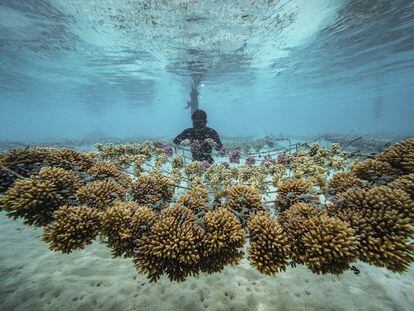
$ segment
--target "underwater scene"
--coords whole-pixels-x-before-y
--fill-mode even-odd
[[[414,310],[414,0],[0,0],[0,310],[260,310]]]

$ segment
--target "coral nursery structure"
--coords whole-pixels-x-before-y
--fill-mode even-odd
[[[132,260],[137,270],[154,282],[166,275],[170,280],[180,282],[200,273],[214,273],[222,271],[227,265],[236,265],[246,256],[252,266],[263,274],[274,275],[298,264],[304,264],[315,274],[342,274],[358,260],[396,272],[404,272],[414,260],[414,176],[414,139],[409,139],[395,144],[377,155],[369,155],[346,153],[335,143],[330,149],[317,144],[297,146],[295,154],[285,150],[278,154],[261,157],[248,153],[256,148],[256,154],[265,145],[229,145],[231,163],[211,164],[185,161],[186,157],[176,152],[167,144],[161,142],[126,145],[97,145],[97,151],[85,153],[69,149],[37,148],[16,149],[0,154],[0,206],[6,216],[14,219],[21,218],[25,224],[43,228],[43,238],[51,250],[66,253],[81,250],[97,239],[109,247],[114,257],[124,257]]]

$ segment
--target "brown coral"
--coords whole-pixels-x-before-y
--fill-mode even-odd
[[[410,198],[414,200],[414,174],[409,174],[400,177],[395,180],[387,185],[389,187],[395,189],[400,189],[407,193],[410,197]]]
[[[277,188],[277,192],[276,205],[281,212],[287,209],[292,205],[298,202],[309,202],[314,201],[316,197],[311,193],[311,189],[315,186],[312,182],[304,179],[287,179]]]
[[[362,186],[362,182],[350,173],[348,172],[338,172],[332,176],[332,178],[328,183],[326,188],[329,194],[335,194],[346,191],[350,188],[358,188]]]
[[[196,274],[200,271],[197,263],[201,255],[200,245],[203,237],[203,230],[196,222],[196,216],[187,208],[180,205],[176,205],[165,209],[161,212],[159,220],[158,218],[151,227],[151,233],[143,236],[139,241],[139,245],[134,255],[134,261],[135,265],[140,272],[147,274],[150,281],[157,281],[161,275],[165,273],[173,281],[184,281],[187,276]]]
[[[84,171],[90,168],[95,164],[95,160],[90,156],[71,149],[65,148],[61,148],[63,149],[55,150],[50,153],[46,159],[47,164],[51,166],[63,168],[69,170]]]
[[[80,177],[75,173],[59,168],[54,168],[46,167],[41,169],[38,176],[33,176],[28,179],[21,179],[16,181],[15,185],[8,190],[1,198],[1,206],[8,212],[8,216],[14,218],[23,218],[26,224],[41,226],[47,225],[52,219],[52,213],[62,205],[70,203],[74,198],[74,192],[78,189],[81,184]]]
[[[357,259],[357,252],[359,245],[357,237],[355,237],[353,229],[345,222],[337,218],[327,216],[322,214],[312,218],[307,224],[306,230],[301,237],[301,241],[304,251],[303,261],[313,273],[321,274],[331,273],[334,274],[340,274],[349,268],[349,264]]]
[[[386,162],[382,162],[377,160],[371,159],[367,160],[353,165],[351,171],[353,175],[360,179],[372,182],[383,183],[396,178],[398,174],[397,170],[392,168],[391,165]]]
[[[179,155],[175,155],[172,159],[172,169],[177,169],[175,170],[179,169],[178,170],[183,168],[184,166],[184,162],[183,158]]]
[[[250,247],[248,248],[249,260],[252,265],[260,272],[269,275],[273,275],[278,272],[285,271],[287,264],[287,257],[289,246],[287,237],[283,232],[282,228],[268,212],[261,211],[255,214],[254,214],[249,217],[248,227],[250,232]]]
[[[352,229],[346,222],[334,217],[330,217],[325,213],[321,213],[314,207],[305,203],[297,203],[285,211],[279,214],[279,219],[283,229],[287,236],[290,244],[290,257],[297,262],[306,264],[314,273],[328,273],[339,274],[348,269],[350,263],[356,260],[358,248],[358,240]]]
[[[44,164],[45,160],[50,153],[50,149],[44,148],[27,148],[25,149],[13,149],[8,153],[2,154],[0,158],[0,193],[5,191],[14,184],[17,178],[17,175],[24,177],[28,177],[33,174],[36,174]],[[18,175],[11,174],[10,171],[14,172]]]
[[[58,251],[65,253],[69,253],[75,250],[82,249],[93,241],[100,232],[102,216],[99,212],[89,207],[83,206],[63,206],[53,214],[54,221],[44,229],[43,240],[48,243],[51,250]]]
[[[52,181],[56,187],[57,191],[60,195],[66,199],[74,199],[73,196],[77,189],[79,189],[83,184],[81,177],[77,173],[73,171],[69,171],[61,168],[51,167],[43,167],[39,172],[39,179],[44,180]]]
[[[159,210],[165,208],[172,199],[174,193],[174,189],[171,180],[166,177],[162,175],[142,175],[138,177],[138,178],[131,186],[131,193],[133,200],[139,204],[148,205]]]
[[[232,211],[240,218],[245,218],[250,212],[254,212],[263,208],[260,194],[257,190],[250,186],[240,184],[226,188],[217,194],[215,200],[216,202],[223,198],[224,198],[223,207],[227,208]]]
[[[208,208],[207,203],[208,192],[204,185],[200,183],[195,186],[191,188],[188,192],[184,194],[179,196],[177,200],[177,204],[179,204],[183,205],[191,210],[195,213],[205,212]]]
[[[4,192],[11,187],[18,178],[19,178],[13,171],[8,169],[0,164],[0,194]]]
[[[78,189],[76,193],[80,203],[88,206],[100,209],[104,209],[108,207],[115,200],[119,200],[123,201],[125,197],[125,189],[119,184],[112,180],[102,180],[90,182]]]
[[[240,250],[243,246],[246,239],[242,225],[238,218],[228,209],[222,207],[212,211],[208,211],[203,218],[203,227],[205,231],[202,244],[202,253],[203,255],[199,263],[201,271],[210,273],[219,272],[227,265],[237,265],[243,257],[244,253]]]
[[[103,216],[102,228],[102,232],[107,238],[107,244],[112,249],[112,253],[114,257],[120,256],[131,257],[133,254],[137,246],[137,242],[144,234],[148,234],[150,227],[156,219],[157,217],[155,212],[144,206],[140,206],[134,202],[118,202],[106,210]]]
[[[293,205],[288,209],[278,214],[278,218],[283,230],[287,236],[290,246],[289,252],[289,256],[297,262],[303,263],[305,259],[304,255],[305,247],[302,242],[301,238],[307,230],[310,220],[318,215],[318,210],[314,206],[301,202],[300,202]]]
[[[394,168],[401,170],[404,174],[414,173],[414,138],[411,138],[397,143],[383,151],[377,158],[379,161],[383,161],[388,163]]]
[[[129,175],[123,172],[114,164],[110,162],[106,162],[100,161],[95,164],[94,166],[87,170],[87,173],[91,175],[94,180],[98,180],[111,179],[115,181],[124,187],[127,188],[132,181]]]
[[[414,213],[414,203],[404,191],[397,189],[392,189],[385,186],[379,186],[368,190],[364,189],[351,189],[345,192],[340,195],[341,201],[336,205],[332,206],[328,209],[330,213],[350,224],[359,240],[361,246],[359,250],[359,258],[364,261],[377,266],[385,267],[391,271],[400,272],[405,271],[414,260],[414,248],[410,240],[413,236],[414,230],[412,225]]]

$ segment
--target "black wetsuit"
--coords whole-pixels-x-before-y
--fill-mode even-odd
[[[195,127],[191,128],[187,128],[172,141],[176,144],[179,144],[183,141],[187,139],[191,142],[191,148],[192,156],[194,161],[208,161],[209,163],[213,163],[213,159],[211,155],[212,147],[205,140],[209,138],[213,140],[216,144],[216,149],[219,150],[223,147],[218,134],[214,129],[207,127]]]

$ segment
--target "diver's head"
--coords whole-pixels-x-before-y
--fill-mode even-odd
[[[198,109],[193,112],[191,119],[192,117],[193,127],[196,128],[202,128],[206,127],[207,121],[207,115],[205,111],[200,109]]]

